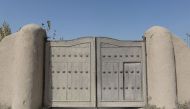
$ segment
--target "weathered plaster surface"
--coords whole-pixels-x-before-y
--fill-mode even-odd
[[[190,89],[189,85],[190,81],[190,50],[187,46],[182,40],[178,38],[165,28],[157,26],[155,26],[146,31],[145,34],[144,34],[146,38],[147,58],[147,73],[148,93],[148,97],[151,97],[150,104],[155,104],[160,107],[164,107],[167,109],[172,109],[177,106],[175,104],[177,100],[179,104],[180,103],[184,103],[190,101]]]
[[[190,100],[190,48],[188,48],[186,44],[180,39],[174,36],[172,39],[173,39],[173,42],[175,54],[176,65],[177,79],[177,89],[178,99],[179,103],[189,102]]]
[[[148,93],[148,97],[151,97],[151,100],[148,102],[151,104],[155,104],[159,107],[164,107],[167,109],[172,109],[176,107],[176,105],[175,104],[177,99],[176,90],[175,70],[175,66],[174,53],[172,41],[172,34],[166,29],[158,26],[154,26],[145,32],[146,41],[147,53],[147,73]]]
[[[13,79],[14,75],[12,71],[11,70],[11,69],[13,66],[12,62],[15,60],[14,56],[14,52],[15,38],[17,34],[17,33],[10,35],[3,39],[0,43],[0,106],[3,105],[9,106],[9,107],[11,106],[13,91]]]
[[[2,105],[6,105],[12,108],[13,109],[38,109],[42,104],[42,99],[43,77],[42,79],[43,71],[43,62],[44,38],[45,34],[44,30],[39,27],[39,26],[32,24],[24,26],[19,32],[18,32],[12,35],[8,36],[4,39],[2,41],[0,44],[0,67],[1,65],[0,74],[1,72],[0,81],[0,86],[1,90],[0,97],[0,102]]]

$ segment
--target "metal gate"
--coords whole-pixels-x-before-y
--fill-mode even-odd
[[[45,105],[48,107],[95,107],[95,103],[96,99],[95,94],[96,89],[95,88],[95,62],[95,38],[80,38],[82,39],[78,39],[70,41],[55,41],[47,42],[46,45],[46,58],[45,85]]]
[[[108,38],[97,38],[97,84],[98,106],[101,107],[142,107],[145,105],[146,99],[146,83],[145,78],[146,80],[145,69],[145,45],[143,41],[121,41]]]
[[[45,94],[44,99],[46,107],[112,107],[143,107],[146,102],[146,85],[145,52],[145,46],[144,41],[121,41],[108,38],[81,38],[76,40],[66,41],[54,41],[46,42],[46,53],[45,84]],[[96,97],[98,98],[96,101]]]

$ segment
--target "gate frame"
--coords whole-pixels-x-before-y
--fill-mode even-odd
[[[44,94],[43,101],[44,105],[46,108],[55,107],[97,107],[95,108],[104,107],[143,107],[148,103],[148,99],[147,94],[148,94],[147,85],[147,73],[146,68],[147,64],[146,55],[146,43],[145,39],[143,40],[138,41],[120,40],[115,39],[106,37],[81,37],[83,38],[72,39],[74,40],[69,40],[61,41],[63,40],[57,41],[46,41],[45,44],[45,63],[44,88]],[[60,103],[53,103],[49,101],[48,94],[48,88],[50,85],[48,79],[49,67],[49,63],[47,64],[48,63],[50,59],[50,47],[53,46],[69,46],[78,44],[82,44],[80,43],[91,43],[90,51],[92,60],[91,61],[91,69],[93,76],[91,75],[91,100],[90,102],[78,101],[64,101]],[[100,52],[101,42],[108,43],[119,46],[141,46],[142,48],[142,58],[143,76],[142,80],[143,90],[143,100],[142,102],[138,102],[118,101],[111,101],[113,102],[107,101],[101,101],[101,78],[100,80],[101,75],[100,70],[101,72],[100,62],[101,64],[100,56]]]

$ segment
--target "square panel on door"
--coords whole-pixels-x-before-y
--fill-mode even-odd
[[[98,102],[97,106],[100,107],[142,107],[145,105],[146,101],[146,84],[145,63],[145,53],[144,42],[142,41],[134,41],[136,42],[128,41],[121,41],[108,38],[97,38],[97,88]]]
[[[46,56],[45,81],[45,94],[44,98],[45,104],[48,107],[95,107],[96,105],[96,87],[95,82],[96,78],[95,71],[96,73],[95,64],[95,38],[80,38],[82,39],[67,41],[55,41],[47,42],[46,45]]]

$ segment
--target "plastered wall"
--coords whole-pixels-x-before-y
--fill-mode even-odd
[[[45,31],[38,26],[33,24],[30,24],[23,27],[20,31],[13,34],[3,39],[0,43],[0,105],[5,108],[11,107],[13,109],[37,109],[42,108],[43,96],[43,85],[44,47],[44,43]],[[147,76],[146,80],[147,86],[147,98],[151,98],[148,102],[149,104],[153,104],[159,107],[164,107],[167,109],[171,109],[176,108],[176,102],[183,103],[190,100],[190,89],[189,85],[190,81],[190,50],[180,39],[175,36],[168,30],[162,27],[154,26],[147,30],[144,34],[146,39],[147,69]]]
[[[155,26],[155,27],[150,28],[145,34],[146,39],[147,55],[147,73],[148,93],[148,97],[151,98],[150,103],[153,104],[157,104],[157,106],[161,107],[165,107],[164,106],[169,109],[171,109],[175,108],[175,101],[177,100],[176,89],[175,70],[175,66],[174,53],[171,34],[170,32],[163,28]]]
[[[176,108],[176,103],[184,103],[190,101],[190,87],[188,86],[190,82],[190,50],[182,40],[178,38],[167,29],[162,27],[156,26],[154,26],[147,30],[144,35],[146,38],[147,60],[147,84],[148,92],[149,104],[155,104],[159,107],[164,107],[167,109],[172,109]]]
[[[12,75],[13,75],[12,69],[11,68],[13,67],[12,63],[14,60],[14,55],[13,57],[14,52],[14,48],[15,40],[16,33],[14,34],[13,34],[8,37],[7,37],[0,42],[0,106],[8,107],[12,107],[11,106],[13,91],[13,78],[14,80],[13,76],[9,76]]]
[[[174,47],[175,56],[176,66],[177,89],[177,94],[179,103],[189,102],[190,100],[190,85],[189,87],[190,79],[190,48],[188,48],[186,44],[180,39],[174,36],[173,38],[172,36],[172,39]]]
[[[42,93],[43,85],[43,59],[44,41],[45,31],[43,31],[40,27],[36,25],[31,24],[26,26],[25,26],[18,32],[4,38],[0,43],[0,97],[0,102],[1,108],[6,109],[10,108],[13,109],[38,109],[41,107],[42,103],[42,97],[43,91]]]

